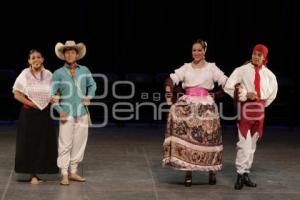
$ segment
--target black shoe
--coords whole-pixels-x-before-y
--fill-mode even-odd
[[[216,173],[212,171],[209,171],[209,185],[216,185]]]
[[[248,186],[249,187],[257,187],[257,184],[251,181],[251,180],[248,173],[244,173],[243,177],[244,175],[244,185]]]
[[[238,174],[236,183],[235,184],[235,190],[241,190],[243,188],[244,182],[244,176],[240,174]]]
[[[192,172],[191,171],[187,171],[186,173],[184,185],[187,187],[191,187],[192,185]]]

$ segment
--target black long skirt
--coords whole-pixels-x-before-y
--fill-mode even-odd
[[[57,146],[57,140],[55,128],[50,116],[50,110],[51,109],[47,108],[41,111],[37,109],[28,109],[22,108],[20,113],[17,132],[16,145],[15,168],[15,173],[36,174],[56,174],[59,170],[56,163],[58,151]]]

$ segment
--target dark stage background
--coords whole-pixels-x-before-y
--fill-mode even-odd
[[[294,126],[298,124],[299,120],[296,114],[299,110],[296,105],[297,99],[297,87],[299,83],[297,62],[299,26],[299,4],[297,0],[253,1],[249,0],[239,1],[219,1],[215,0],[183,1],[146,1],[130,0],[118,1],[114,0],[93,2],[83,0],[79,1],[27,1],[22,4],[10,1],[0,7],[1,37],[1,100],[1,119],[17,119],[19,104],[12,99],[11,92],[11,81],[27,64],[27,54],[30,48],[39,48],[44,52],[45,60],[45,66],[52,71],[61,66],[62,62],[55,57],[54,46],[58,41],[73,40],[86,43],[87,49],[87,55],[80,63],[88,66],[95,73],[107,73],[112,80],[132,80],[136,82],[138,91],[163,92],[162,81],[166,75],[186,62],[191,61],[191,44],[198,38],[204,38],[208,43],[207,60],[214,62],[229,76],[233,69],[241,65],[250,58],[253,46],[257,43],[265,43],[269,48],[269,68],[278,76],[279,88],[278,98],[267,112],[271,113],[268,118],[268,123]],[[226,97],[222,100],[226,103],[228,110],[232,109],[230,98]],[[140,101],[139,95],[130,101]],[[145,120],[151,119],[144,111]],[[104,100],[111,103],[117,100],[111,99]]]

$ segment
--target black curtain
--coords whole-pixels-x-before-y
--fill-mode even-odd
[[[223,1],[215,0],[181,1],[177,2],[166,0],[167,1],[114,0],[97,2],[84,0],[70,1],[33,1],[26,2],[25,6],[21,6],[16,2],[10,1],[0,7],[1,37],[1,59],[0,68],[10,68],[20,72],[27,64],[27,52],[32,48],[40,48],[44,53],[47,67],[53,71],[63,64],[55,57],[54,48],[57,41],[64,42],[68,39],[87,44],[87,56],[80,62],[90,67],[92,72],[113,72],[123,75],[129,72],[144,72],[152,75],[161,72],[170,72],[184,63],[191,61],[191,44],[198,38],[204,38],[208,43],[207,60],[214,62],[228,75],[237,67],[241,65],[250,58],[253,46],[257,43],[265,43],[269,48],[269,66],[279,79],[287,79],[295,89],[296,94],[299,83],[298,69],[296,61],[298,45],[299,4],[297,0],[250,0],[238,1],[228,0]]]

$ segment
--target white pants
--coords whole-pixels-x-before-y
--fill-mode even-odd
[[[83,159],[85,149],[88,137],[88,114],[80,117],[69,117],[65,123],[60,122],[59,130],[58,153],[57,165],[61,170],[61,175],[67,175],[69,167],[72,174],[77,172],[78,163],[82,161]]]
[[[250,170],[253,162],[255,150],[256,150],[256,143],[259,137],[259,133],[257,131],[252,137],[250,131],[248,131],[246,139],[245,137],[241,135],[240,130],[238,130],[239,132],[239,140],[237,143],[237,153],[235,165],[236,165],[237,173],[239,174],[250,173]]]

